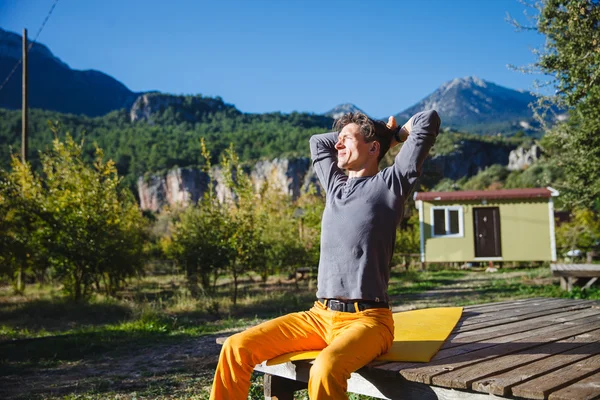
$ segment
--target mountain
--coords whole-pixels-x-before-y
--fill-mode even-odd
[[[360,112],[366,114],[366,113],[355,105],[350,103],[346,103],[338,105],[337,106],[322,115],[336,119],[347,113],[352,112]]]
[[[421,101],[396,115],[398,121],[404,121],[419,110],[436,109],[440,115],[444,126],[464,131],[486,134],[498,133],[511,134],[521,130],[529,134],[535,134],[537,125],[534,120],[529,104],[535,101],[536,97],[531,92],[513,90],[475,77],[459,78],[445,83],[439,88]]]
[[[95,70],[73,70],[56,56],[44,45],[35,42],[28,54],[28,61],[29,107],[90,116],[100,116],[117,109],[128,108],[132,105],[138,95],[130,90],[123,84],[110,76]],[[0,29],[0,86],[22,56],[22,37],[17,34]],[[20,65],[0,93],[0,108],[17,109],[21,107],[22,75],[22,68]]]

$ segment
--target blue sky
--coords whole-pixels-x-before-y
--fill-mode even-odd
[[[399,112],[419,101],[445,82],[458,77],[475,76],[510,88],[532,90],[534,80],[542,77],[522,74],[508,69],[507,64],[526,65],[536,61],[530,50],[543,45],[543,37],[533,32],[518,32],[505,21],[507,12],[525,22],[525,7],[516,0],[392,0],[388,1],[266,0],[189,0],[60,0],[38,40],[73,69],[96,69],[113,76],[134,91],[158,90],[167,93],[219,96],[244,112],[299,111],[322,113],[341,103],[354,103],[373,116],[382,117]],[[35,35],[55,0],[0,0],[0,27],[18,33],[27,28],[31,39]]]

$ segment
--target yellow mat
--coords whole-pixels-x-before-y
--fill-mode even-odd
[[[394,341],[389,351],[376,359],[382,361],[421,362],[427,362],[432,359],[456,325],[462,314],[462,307],[445,307],[441,308],[431,308],[397,313],[393,314],[395,328],[394,333]],[[267,361],[267,365],[275,365],[291,361],[315,359],[321,350],[286,353]]]

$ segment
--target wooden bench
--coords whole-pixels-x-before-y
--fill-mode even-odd
[[[352,374],[348,382],[348,391],[383,399],[414,400],[443,400],[535,399],[564,400],[593,399],[600,397],[600,302],[581,300],[543,298],[508,301],[465,307],[462,317],[454,331],[430,363],[374,362]],[[302,361],[272,366],[258,364],[255,370],[264,373],[264,391],[266,399],[291,400],[295,391],[307,386],[311,362]]]
[[[600,277],[600,264],[551,264],[551,270],[554,276],[560,276],[561,289],[571,291],[575,283],[580,279],[590,279],[582,286],[582,290],[589,289],[594,282]]]

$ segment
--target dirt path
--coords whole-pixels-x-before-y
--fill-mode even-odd
[[[77,362],[64,363],[57,367],[41,369],[32,373],[0,376],[0,398],[13,399],[37,398],[34,396],[58,396],[70,394],[94,392],[98,393],[116,391],[120,392],[127,391],[135,395],[136,390],[146,391],[149,387],[166,384],[174,393],[178,382],[185,386],[192,381],[205,386],[212,378],[221,346],[216,344],[216,338],[220,335],[208,335],[197,338],[182,337],[182,341],[175,344],[161,344],[133,351],[81,360]],[[136,398],[159,398],[153,396]],[[101,395],[97,398],[105,398]]]

